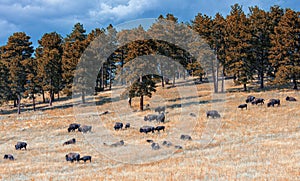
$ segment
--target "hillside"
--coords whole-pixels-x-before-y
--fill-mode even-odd
[[[141,180],[238,180],[300,180],[300,145],[298,144],[300,136],[299,108],[300,102],[287,102],[284,97],[291,96],[300,99],[299,92],[284,89],[260,92],[230,92],[223,94],[211,94],[212,88],[209,83],[194,85],[191,80],[179,80],[176,87],[159,88],[152,98],[146,98],[145,103],[150,105],[149,109],[142,112],[137,111],[139,100],[134,97],[132,109],[128,106],[126,100],[119,100],[118,96],[123,88],[117,87],[112,90],[101,93],[94,97],[88,97],[87,105],[82,105],[75,99],[67,99],[53,104],[54,108],[50,109],[41,103],[39,111],[25,111],[20,115],[14,114],[2,114],[0,124],[0,151],[2,155],[9,153],[14,155],[15,161],[0,159],[0,180]],[[143,121],[144,116],[148,114],[154,114],[154,108],[163,105],[167,106],[166,123],[148,122]],[[65,160],[65,155],[70,152],[77,152],[81,155],[92,155],[92,162],[71,163]],[[262,105],[254,105],[248,104],[248,109],[241,110],[236,107],[245,102],[246,96],[251,95],[263,98],[267,101]],[[83,134],[77,131],[68,133],[67,129],[70,123],[84,124],[93,126],[91,133]],[[144,125],[162,125],[166,127],[165,131],[145,134],[139,133],[139,128]],[[220,119],[206,118],[205,112],[212,109],[218,110],[221,115]],[[130,123],[132,128],[113,131],[114,122]],[[14,145],[19,141],[25,141],[29,144],[27,150],[15,150]],[[281,106],[267,107],[266,102],[272,98],[277,98],[281,100]],[[177,150],[173,146],[168,148],[162,145],[163,140],[171,141],[175,145],[179,145],[184,148]],[[151,138],[162,147],[158,150],[151,150],[151,144],[145,141]],[[109,147],[102,143],[111,144],[123,139],[126,145],[119,147]],[[189,134],[192,138],[191,142],[180,140],[180,134]],[[227,90],[232,90],[241,87],[234,87],[231,80],[227,80],[226,85]],[[72,138],[76,138],[76,144],[63,146],[62,144]],[[1,108],[7,113],[10,109],[6,106]],[[107,110],[109,114],[101,114]],[[194,113],[195,117],[189,114]]]

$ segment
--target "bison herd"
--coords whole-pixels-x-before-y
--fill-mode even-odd
[[[255,105],[260,104],[260,105],[264,104],[265,99],[261,98],[257,98],[251,95],[250,95],[245,99],[246,103],[252,103],[250,104]],[[280,99],[269,99],[269,102],[267,103],[267,107],[272,107],[270,106],[274,107],[275,105],[280,106]],[[286,101],[297,101],[296,98],[288,96],[286,97]],[[247,104],[241,104],[237,107],[241,109],[246,108],[247,110]]]
[[[149,114],[144,117],[144,121],[148,121],[150,122],[155,120],[159,123],[165,123],[165,107],[158,107],[154,110],[159,114]],[[74,132],[76,131],[84,133],[91,132],[92,126],[78,124],[76,123],[71,123],[66,131],[70,132]],[[81,160],[85,162],[87,161],[91,161],[92,157],[90,155],[81,157],[79,153],[72,153],[72,152],[65,155],[66,161],[74,162],[75,161],[79,162]],[[245,100],[246,104],[239,104],[238,108],[247,110],[248,103],[251,103],[252,105],[263,104],[265,100],[262,98],[257,98],[250,95]],[[140,127],[139,132],[142,133],[150,133],[150,132],[154,133],[155,131],[160,132],[161,130],[165,132],[165,126],[159,126],[153,127],[155,126],[144,126]],[[222,116],[215,110],[210,110],[206,112],[206,117],[216,118],[220,118]],[[280,99],[270,99],[268,103],[267,102],[267,107],[274,107],[275,105],[280,106]],[[15,150],[20,150],[24,148],[26,151],[27,143],[19,141],[15,146]],[[152,144],[151,145],[152,150],[157,150],[161,148],[159,144],[153,141],[148,139],[147,142]],[[105,143],[103,144],[112,147],[124,146],[124,141],[122,140],[117,142],[110,145]],[[122,122],[116,122],[114,126],[114,130],[118,130],[123,129],[124,126]],[[63,142],[63,146],[77,143],[75,138],[74,138]],[[14,156],[11,154],[5,154],[3,159],[15,160]],[[162,146],[169,147],[173,145],[170,141],[162,141]],[[192,140],[191,136],[187,135],[181,135],[180,138],[182,140]],[[293,97],[287,96],[285,101],[298,101]],[[125,129],[130,128],[130,123],[125,123]],[[178,145],[173,146],[177,149],[182,149],[182,146]],[[197,116],[193,113],[189,114],[194,117]]]

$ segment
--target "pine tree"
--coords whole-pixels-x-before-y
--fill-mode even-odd
[[[2,46],[0,49],[0,105],[5,102],[9,100],[11,100],[12,93],[9,87],[9,72],[8,67],[7,67],[3,64],[5,63],[3,59],[2,58],[2,54],[3,50],[1,49],[5,48]]]
[[[248,81],[253,79],[253,64],[249,58],[250,52],[250,37],[251,39],[250,33],[248,29],[248,21],[242,9],[242,7],[236,4],[231,7],[232,8],[230,14],[226,18],[226,30],[227,34],[226,39],[226,57],[228,64],[228,72],[236,77],[237,77],[236,83],[244,85],[244,92],[247,88],[246,84],[250,82]]]
[[[75,70],[76,70],[77,65],[80,58],[87,46],[87,42],[85,41],[87,37],[86,32],[82,24],[78,23],[76,24],[75,24],[72,31],[65,39],[65,41],[63,47],[62,68],[63,74],[62,74],[64,86],[64,92],[68,94],[69,95],[71,95],[73,79]]]
[[[48,33],[44,34],[42,38],[38,41],[39,45],[40,46],[36,49],[35,54],[38,64],[37,68],[38,70],[38,79],[40,83],[41,88],[45,91],[49,91],[49,105],[52,106],[52,104],[54,97],[54,93],[58,93],[60,91],[62,80],[62,56],[63,52],[62,45],[62,37],[58,34],[55,32],[51,32],[53,33]]]
[[[32,54],[34,50],[32,46],[32,42],[30,42],[30,37],[28,36],[23,32],[17,32],[8,38],[8,40],[7,44],[3,47],[2,51],[2,59],[4,64],[7,68],[9,77],[8,76],[9,87],[11,91],[12,98],[17,98],[18,108],[18,114],[20,114],[20,110],[21,98],[22,97],[25,90],[26,78],[27,78],[25,66],[26,60],[31,58]]]
[[[271,61],[273,66],[278,66],[278,70],[275,75],[275,82],[280,84],[290,82],[288,81],[292,80],[294,89],[298,89],[298,85],[297,82],[300,77],[300,55],[299,51],[300,47],[300,19],[299,17],[300,13],[294,11],[290,9],[286,9],[285,13],[280,20],[277,27],[275,27],[274,35],[271,36],[272,40],[272,45],[270,56]]]
[[[271,26],[269,17],[267,12],[258,8],[257,6],[250,8],[249,23],[250,23],[249,27],[251,35],[250,46],[251,51],[251,55],[250,57],[254,63],[256,65],[252,67],[254,67],[258,74],[258,76],[260,80],[260,88],[263,89],[264,87],[264,77],[267,72],[269,72],[270,67],[270,63],[268,58],[271,45],[270,42],[270,30]]]

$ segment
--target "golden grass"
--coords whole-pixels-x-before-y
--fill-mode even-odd
[[[238,92],[214,95],[210,92],[211,88],[209,84],[205,84],[194,86],[189,84],[185,85],[182,79],[175,88],[159,88],[152,98],[145,98],[145,104],[150,104],[150,109],[142,112],[138,111],[140,101],[134,97],[132,109],[128,107],[126,100],[122,100],[112,103],[100,101],[116,96],[110,92],[105,92],[98,95],[95,99],[100,105],[90,104],[86,106],[81,106],[32,112],[24,112],[19,116],[15,114],[3,115],[0,122],[0,151],[2,155],[9,153],[15,155],[16,161],[0,160],[0,180],[146,180],[300,180],[300,145],[299,102],[285,102],[285,96],[289,95],[300,98],[298,91],[280,90],[252,93],[252,95],[266,99],[275,98],[281,98],[281,106],[268,108],[264,105],[248,105],[248,110],[240,110],[236,107],[243,102],[249,93]],[[163,125],[155,122],[143,122],[143,115],[154,113],[153,108],[159,105],[167,105],[166,124],[166,132],[143,134],[139,133],[139,127],[143,125]],[[76,151],[82,155],[92,155],[92,163],[70,163],[65,161],[65,154]],[[76,122],[93,126],[92,133],[82,134],[78,132],[67,133],[68,124]],[[221,113],[222,119],[206,119],[205,112],[210,109],[216,109]],[[129,130],[114,131],[112,126],[118,121],[125,123],[129,122],[132,126]],[[173,144],[183,145],[183,150],[176,150],[172,148],[167,148],[161,145],[164,140],[170,140]],[[17,151],[13,148],[17,141],[28,141],[28,150]],[[111,144],[122,139],[125,141],[125,146],[118,148],[104,147],[103,142]],[[160,144],[163,149],[153,151],[146,139],[152,139]],[[194,141],[183,141],[179,139],[181,134],[190,134]],[[76,137],[77,144],[62,146],[63,142]],[[72,100],[67,100],[63,102],[56,102],[53,104],[72,104]],[[104,115],[99,115],[107,109],[111,113]],[[188,114],[192,112],[196,114],[196,119]],[[231,80],[225,86],[232,88]],[[196,92],[191,91],[184,92],[184,90],[196,90]]]

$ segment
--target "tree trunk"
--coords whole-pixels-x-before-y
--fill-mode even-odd
[[[17,107],[17,99],[14,99],[14,107]]]
[[[17,113],[20,114],[22,112],[20,110],[21,98],[20,94],[17,95],[18,103],[18,109]]]
[[[53,93],[51,89],[49,92],[50,96],[49,94],[49,106],[52,106],[52,102],[53,100],[52,101],[53,96],[52,95]]]
[[[223,94],[225,91],[225,69],[223,66],[222,74],[222,78],[221,91]]]
[[[53,89],[52,91],[52,95],[51,93],[52,98],[51,96],[52,102],[55,100],[55,96],[53,95],[55,95]]]
[[[297,76],[293,75],[293,82],[294,86],[293,89],[297,90],[298,89],[297,86],[297,82],[296,77]]]
[[[86,92],[82,91],[82,103],[85,104],[85,93]]]
[[[141,95],[140,98],[140,110],[143,111],[143,95]]]
[[[110,63],[110,67],[109,78],[109,90],[111,90],[112,86],[112,67]]]
[[[44,104],[46,102],[45,98],[45,94],[43,89],[42,91],[42,95],[43,101]]]
[[[32,98],[33,110],[36,111],[35,102],[35,95],[33,93]]]
[[[103,71],[104,67],[102,64],[101,71],[101,83],[102,87],[100,88],[103,88],[104,91],[104,69]]]
[[[262,70],[260,73],[260,89],[263,89],[264,87],[264,75]]]
[[[244,90],[245,91],[247,91],[247,87],[246,83],[243,84]]]
[[[172,86],[175,86],[175,77],[176,75],[174,73],[173,78]]]

